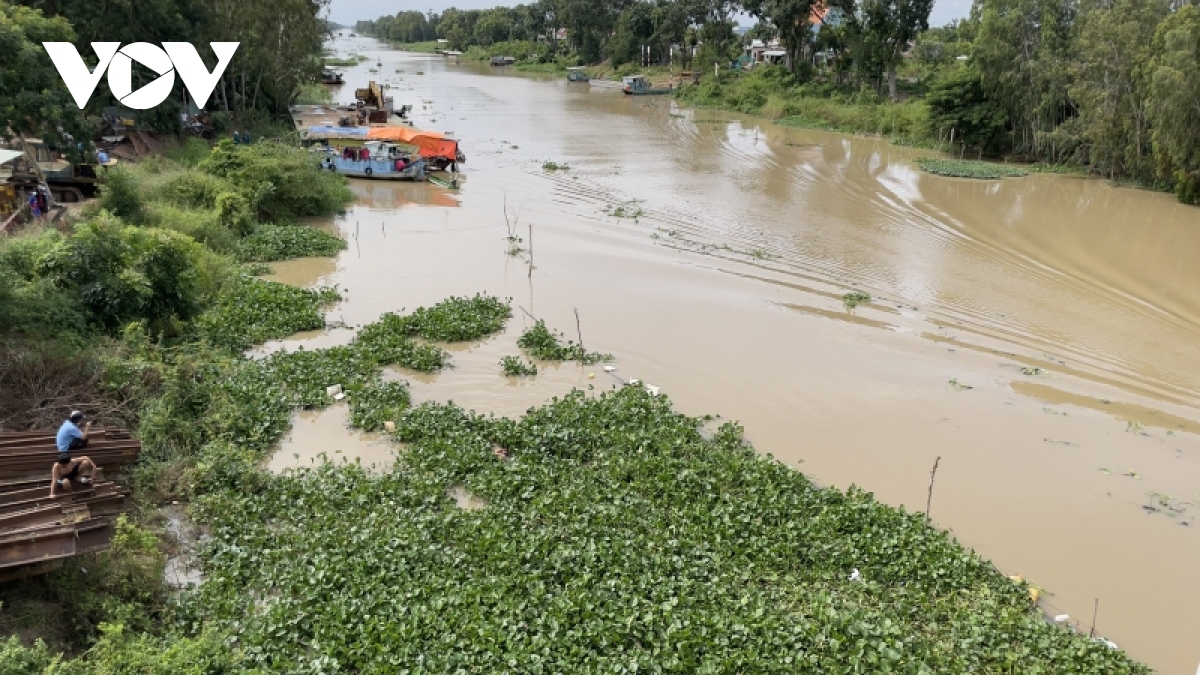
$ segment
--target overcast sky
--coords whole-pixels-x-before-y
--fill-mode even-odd
[[[357,20],[372,20],[384,15],[392,15],[402,11],[418,10],[425,12],[431,9],[440,12],[449,7],[454,6],[463,9],[477,9],[488,8],[500,5],[514,5],[520,2],[505,2],[501,0],[332,0],[329,18],[335,22],[352,26]],[[971,0],[936,0],[930,19],[931,26],[940,26],[951,20],[967,17],[971,4]],[[743,18],[742,21],[748,25],[753,23],[753,19]]]

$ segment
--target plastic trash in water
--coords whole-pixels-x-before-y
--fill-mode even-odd
[[[587,377],[589,378],[587,379],[594,379],[595,375],[595,373],[588,373]]]
[[[616,370],[617,369],[613,366],[609,365],[605,365],[602,369],[606,372],[612,372]]]
[[[335,401],[339,401],[343,400],[346,396],[346,394],[340,392],[333,396],[333,397]]]
[[[656,386],[646,384],[645,387],[648,392],[653,396],[658,396],[659,394],[660,388]]]
[[[849,577],[849,580],[851,581],[862,582],[862,577],[860,571],[855,567]]]
[[[1064,613],[1065,614],[1059,614],[1054,617],[1054,621],[1057,623],[1064,623],[1070,619],[1069,615]]]
[[[631,385],[637,385],[641,383],[641,381],[637,379],[631,379],[628,384]]]
[[[396,423],[392,421],[385,421],[384,426],[385,430],[389,432],[396,432]]]
[[[337,384],[326,387],[326,394],[329,396],[335,396],[343,392],[342,385]]]

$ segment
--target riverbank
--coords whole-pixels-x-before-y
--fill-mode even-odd
[[[467,355],[461,349],[500,333],[513,318],[511,303],[488,296],[454,298],[411,312],[395,309],[357,326],[343,346],[280,351],[259,360],[241,355],[247,347],[326,325],[322,310],[342,292],[298,289],[254,278],[232,264],[328,254],[342,248],[318,232],[253,224],[260,219],[310,215],[337,205],[339,181],[329,176],[326,198],[298,163],[271,194],[241,206],[223,179],[253,175],[263,155],[287,159],[288,151],[225,146],[210,158],[191,151],[199,171],[164,162],[109,185],[101,203],[127,219],[152,224],[212,220],[191,227],[195,260],[226,267],[223,281],[204,292],[194,315],[147,316],[147,325],[171,329],[175,336],[157,341],[137,327],[124,329],[106,354],[105,367],[136,410],[146,459],[137,473],[139,497],[149,503],[182,498],[210,537],[200,555],[206,583],[171,606],[159,590],[99,624],[103,636],[76,666],[95,672],[134,662],[170,669],[200,655],[211,666],[286,671],[315,666],[351,671],[396,668],[420,659],[432,669],[496,670],[553,656],[548,669],[612,668],[619,662],[689,671],[731,662],[737,668],[833,671],[924,664],[936,670],[1063,669],[1144,673],[1118,651],[1047,623],[1032,606],[1027,586],[1008,579],[918,515],[881,504],[861,491],[817,487],[799,472],[752,451],[737,425],[678,415],[667,397],[631,381],[619,360],[614,381],[599,364],[584,367],[602,378],[513,419],[476,415],[450,403],[411,404],[410,386],[387,372],[435,373]],[[389,473],[328,464],[278,476],[261,469],[298,410],[325,408],[347,400],[351,427],[384,433],[408,448]],[[535,357],[541,371],[564,367],[553,359],[594,360],[534,323],[507,350]],[[61,243],[40,237],[9,243],[0,259],[14,260],[12,252]],[[60,245],[81,246],[107,230],[83,224]],[[8,649],[34,668],[48,665],[51,651]],[[468,490],[477,508],[463,511],[449,492]],[[156,554],[143,533],[140,554],[153,562]],[[266,589],[275,600],[267,605],[252,599]],[[493,363],[491,376],[497,384],[509,381]],[[165,218],[168,207],[190,216]]]

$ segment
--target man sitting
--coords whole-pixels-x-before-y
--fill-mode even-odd
[[[85,487],[91,484],[95,466],[91,459],[86,457],[71,458],[68,453],[60,453],[58,459],[52,468],[52,482],[50,494],[50,498],[58,498],[60,489],[67,494],[72,492],[72,481],[76,479]]]
[[[59,452],[63,453],[87,447],[89,432],[92,424],[89,420],[81,431],[78,425],[84,418],[84,414],[80,411],[74,411],[66,421],[61,425],[56,437],[56,444]]]

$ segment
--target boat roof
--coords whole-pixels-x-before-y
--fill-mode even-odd
[[[21,151],[4,149],[0,149],[0,164],[6,163],[25,154]]]

